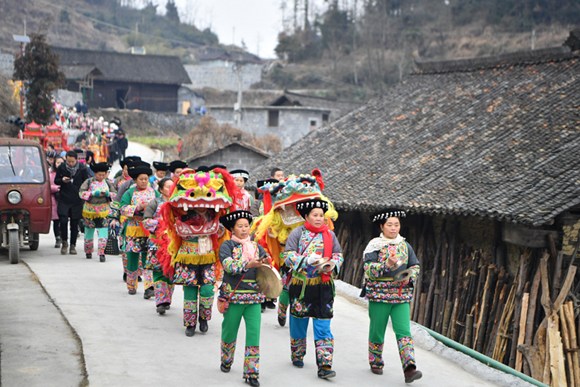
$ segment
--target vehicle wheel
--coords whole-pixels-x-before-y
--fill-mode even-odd
[[[38,249],[39,245],[39,234],[37,233],[32,233],[30,236],[29,244],[30,250],[35,251]]]
[[[9,233],[9,239],[8,237],[9,245],[9,260],[11,264],[17,264],[19,261],[19,250],[20,246],[19,241],[19,235],[18,230],[10,230]]]

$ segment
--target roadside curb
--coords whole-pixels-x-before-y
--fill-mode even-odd
[[[411,320],[411,330],[416,346],[424,350],[435,353],[465,369],[484,380],[503,386],[522,386],[533,386],[533,385],[517,377],[495,369],[488,366],[472,357],[447,346],[434,338],[420,325]],[[365,298],[359,297],[361,289],[340,280],[335,280],[335,286],[336,294],[346,299],[350,302],[368,309],[368,302]]]
[[[22,264],[27,267],[31,274],[35,282],[37,282],[40,287],[50,303],[54,306],[67,326],[68,326],[79,348],[78,354],[79,356],[80,370],[82,378],[79,384],[79,387],[84,387],[89,386],[88,372],[87,371],[85,358],[83,349],[83,345],[81,337],[78,334],[76,330],[71,324],[59,306],[51,296],[40,280],[36,274],[32,269],[24,260],[20,260],[20,264]]]

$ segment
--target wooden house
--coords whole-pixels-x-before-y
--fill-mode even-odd
[[[333,201],[340,214],[335,230],[343,248],[345,261],[340,278],[360,287],[363,278],[362,253],[368,241],[378,233],[369,220],[372,213],[386,207],[402,208],[408,212],[401,233],[414,248],[421,262],[422,274],[417,284],[412,314],[414,320],[448,337],[545,382],[560,386],[559,381],[580,377],[578,366],[578,338],[570,334],[580,329],[580,321],[572,310],[580,294],[576,273],[580,211],[580,55],[565,47],[486,58],[417,64],[417,71],[405,81],[364,106],[309,134],[252,172],[254,176],[265,175],[270,167],[278,166],[288,173],[304,173],[320,167],[326,184],[325,194]],[[546,325],[552,338],[561,337],[560,347],[548,348],[546,342]],[[545,363],[552,367],[545,373]]]
[[[178,91],[181,85],[191,82],[179,58],[172,56],[150,55],[137,55],[125,53],[56,47],[52,47],[53,52],[59,57],[59,68],[65,74],[66,82],[66,89],[72,91],[79,91],[83,93],[84,101],[92,108],[103,108],[134,109],[158,112],[178,112]]]

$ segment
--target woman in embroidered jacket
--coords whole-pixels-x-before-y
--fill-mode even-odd
[[[146,289],[144,296],[145,299],[150,298],[152,293],[155,297],[156,307],[157,314],[163,315],[169,308],[171,303],[174,286],[172,282],[166,277],[163,274],[162,268],[158,260],[157,255],[158,245],[150,237],[146,263],[143,268],[147,270],[152,270],[153,284],[153,292],[151,292],[151,288]],[[147,206],[144,212],[144,226],[150,233],[155,234],[161,215],[159,210],[162,203],[166,202],[169,198],[174,185],[171,178],[162,178],[158,183],[158,190],[161,196],[151,201]]]
[[[149,233],[143,226],[143,215],[148,203],[158,197],[159,193],[149,186],[149,177],[153,173],[148,163],[140,162],[131,165],[128,171],[129,175],[134,179],[135,185],[128,189],[123,195],[120,202],[120,209],[121,215],[127,218],[125,226],[125,250],[127,254],[127,277],[126,282],[129,295],[136,294],[138,280],[139,258],[144,265],[148,248],[148,237]],[[152,286],[152,281],[146,277],[144,284],[144,288],[146,289]]]
[[[375,214],[372,219],[373,223],[377,223],[381,230],[380,236],[371,240],[363,252],[365,283],[363,293],[369,301],[369,315],[370,319],[369,338],[369,361],[372,373],[382,375],[384,363],[382,357],[386,326],[390,316],[397,341],[401,363],[404,371],[405,382],[409,383],[420,378],[422,374],[416,367],[414,352],[414,345],[410,329],[410,303],[413,297],[414,283],[420,271],[419,262],[410,244],[399,234],[400,228],[400,218],[405,216],[405,211],[389,209]]]
[[[284,256],[286,265],[292,269],[292,278],[289,288],[290,314],[291,356],[293,365],[299,368],[304,366],[303,360],[306,350],[306,336],[309,321],[312,317],[316,352],[316,360],[318,367],[318,377],[325,379],[336,375],[332,368],[334,340],[330,327],[330,323],[333,316],[334,288],[332,276],[338,274],[343,261],[341,248],[335,235],[325,223],[324,213],[328,210],[328,203],[321,199],[310,199],[296,204],[296,208],[305,220],[304,225],[298,227],[291,232],[286,242]]]
[[[106,258],[104,253],[107,241],[108,233],[108,217],[110,210],[110,201],[114,200],[116,192],[114,185],[106,178],[110,165],[105,162],[91,165],[91,169],[95,172],[95,176],[84,181],[80,188],[79,195],[85,201],[82,213],[85,235],[84,249],[87,259],[91,259],[94,248],[93,240],[96,229],[98,238],[98,253],[100,262],[105,262]]]
[[[265,301],[265,296],[259,291],[256,281],[257,268],[264,263],[271,263],[271,259],[263,248],[255,242],[250,240],[250,224],[252,220],[251,212],[240,210],[224,216],[220,219],[222,223],[232,234],[231,239],[224,242],[221,246],[219,256],[223,266],[224,272],[223,284],[220,290],[220,297],[229,298],[229,306],[222,321],[221,362],[220,369],[224,372],[229,372],[233,361],[238,330],[243,316],[246,327],[246,335],[243,376],[247,383],[253,386],[259,386],[258,378],[259,370],[259,350],[261,315],[261,303]]]

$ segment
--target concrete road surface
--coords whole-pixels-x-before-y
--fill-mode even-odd
[[[185,337],[182,322],[182,288],[176,288],[171,309],[164,317],[156,314],[153,300],[144,300],[142,283],[136,296],[129,296],[123,281],[120,257],[109,256],[104,264],[97,259],[87,260],[82,250],[83,242],[82,235],[77,243],[78,255],[60,255],[60,250],[54,248],[52,235],[41,235],[40,249],[35,252],[22,250],[23,263],[10,266],[5,250],[0,257],[0,385],[5,386],[148,386],[242,386],[244,330],[240,329],[235,361],[230,374],[220,373],[220,328],[222,317],[215,308],[208,333]],[[367,361],[368,316],[365,306],[350,301],[350,295],[337,296],[332,327],[335,338],[334,367],[337,377],[327,382],[317,378],[311,327],[304,369],[297,369],[290,364],[289,327],[278,327],[275,311],[267,310],[262,316],[260,380],[262,386],[405,386],[393,333],[390,326],[387,333],[384,376],[371,374]],[[417,363],[424,377],[412,384],[418,386],[462,386],[527,385],[519,380],[490,368],[462,355],[457,355],[456,362],[450,361],[425,340],[415,326]]]
[[[126,151],[126,156],[140,156],[142,160],[152,164],[153,161],[163,161],[164,156],[164,152],[160,150],[154,149],[142,144],[130,141],[128,143],[128,147]],[[115,161],[111,167],[111,171],[110,175],[114,176],[121,168],[119,164],[119,161]]]

